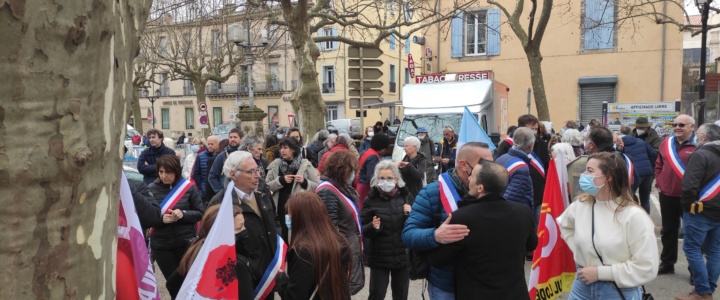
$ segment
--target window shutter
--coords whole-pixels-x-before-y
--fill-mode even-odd
[[[606,0],[602,1],[598,1],[602,7],[602,26],[598,29],[600,38],[599,40],[600,48],[605,49],[613,48],[614,42],[614,0]]]
[[[395,43],[395,38],[394,34],[391,34],[389,38],[389,46],[390,50],[394,50],[396,48]]]
[[[334,50],[338,49],[338,41],[333,41],[332,44],[332,49]],[[334,27],[332,29],[332,36],[338,36],[338,29]]]
[[[408,37],[405,42],[405,52],[406,54],[410,54],[410,40]]]
[[[317,33],[318,38],[323,36],[323,30],[324,29],[320,28]],[[325,50],[323,48],[323,44],[322,42],[318,42],[317,45],[320,51],[321,51]]]
[[[489,9],[488,12],[488,55],[500,55],[500,9]]]
[[[322,82],[323,84],[328,82],[327,79],[327,71],[328,73],[327,67],[322,67]]]
[[[462,57],[463,51],[463,29],[464,25],[463,18],[463,13],[459,13],[457,17],[452,19],[451,24],[451,58],[457,58]]]
[[[592,50],[613,48],[614,44],[614,0],[585,0],[585,17],[584,26],[585,28],[583,36],[584,42],[583,42],[585,50]]]

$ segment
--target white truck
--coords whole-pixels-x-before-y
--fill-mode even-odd
[[[437,145],[443,138],[442,131],[443,126],[448,124],[453,126],[458,134],[461,130],[460,125],[465,106],[477,118],[484,129],[491,137],[495,132],[499,140],[499,133],[504,131],[508,127],[507,112],[509,87],[493,79],[492,71],[481,71],[455,74],[444,74],[422,75],[416,78],[417,84],[408,84],[403,86],[402,95],[402,103],[404,111],[404,117],[398,131],[392,157],[394,161],[400,161],[405,155],[403,147],[405,137],[416,136],[418,127],[424,127],[428,130],[428,134]]]

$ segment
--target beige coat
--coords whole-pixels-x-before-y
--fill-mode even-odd
[[[283,186],[280,181],[285,179],[278,176],[281,163],[281,159],[279,158],[273,161],[268,167],[268,172],[266,176],[266,183],[269,189],[273,194],[273,200],[277,206],[279,194],[278,192]],[[307,191],[314,191],[320,181],[320,178],[318,172],[307,159],[303,158],[297,173],[304,176],[308,182]],[[293,183],[291,193],[303,191],[301,185],[297,183]]]

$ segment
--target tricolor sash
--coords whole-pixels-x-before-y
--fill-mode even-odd
[[[277,241],[277,245],[275,255],[260,281],[254,292],[254,300],[261,300],[267,298],[269,294],[271,294],[274,288],[276,276],[280,270],[285,270],[285,259],[287,250],[287,246],[280,235],[276,235]]]
[[[528,155],[530,159],[530,164],[540,173],[543,178],[545,178],[545,173],[544,166],[542,162],[538,156],[533,152],[532,152]]]
[[[360,215],[359,210],[356,203],[346,196],[328,181],[322,181],[316,188],[316,192],[323,188],[327,188],[337,194],[341,196],[342,202],[344,202],[349,209],[353,216],[356,221],[357,226],[359,235],[362,236],[362,223],[360,219]],[[362,237],[360,240],[362,241]]]
[[[678,177],[682,178],[684,174],[686,168],[683,162],[682,162],[674,145],[675,140],[675,136],[670,136],[666,141],[666,145],[661,149],[665,151],[665,156],[667,157],[670,164],[673,169],[678,176]]]
[[[526,163],[521,159],[517,157],[512,157],[505,165],[505,167],[508,171],[508,176],[509,176],[513,173],[519,169],[524,167],[526,168],[528,167]]]
[[[168,213],[172,211],[172,209],[179,201],[192,185],[192,183],[184,178],[181,178],[177,185],[168,193],[160,205],[161,210],[160,211],[161,216]]]
[[[449,214],[453,212],[458,209],[457,203],[461,201],[462,199],[456,190],[452,182],[451,175],[446,172],[440,175],[438,179],[440,195],[440,200],[443,207],[446,213]]]
[[[627,155],[623,154],[623,156],[625,160],[627,169],[628,169],[629,181],[629,185],[632,186],[634,177],[634,165]]]
[[[514,144],[513,140],[511,139],[513,138],[507,137],[503,140],[507,143],[512,147]]]
[[[719,194],[720,192],[720,173],[716,175],[716,176],[708,185],[701,189],[699,202],[700,201],[701,202],[707,201],[713,198]]]

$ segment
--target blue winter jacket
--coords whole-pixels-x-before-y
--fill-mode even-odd
[[[217,193],[224,189],[225,183],[225,177],[223,174],[223,167],[226,160],[229,155],[234,152],[238,150],[238,147],[234,147],[227,146],[222,152],[218,153],[209,171],[208,180],[214,192]]]
[[[175,155],[175,151],[167,147],[162,143],[158,148],[150,147],[142,151],[138,159],[137,168],[139,173],[143,174],[144,178],[143,182],[148,185],[154,182],[157,178],[156,162],[159,157],[166,155]]]
[[[434,181],[421,189],[412,206],[412,210],[402,233],[402,239],[407,248],[414,250],[423,251],[434,249],[439,246],[435,239],[434,235],[436,230],[435,223],[441,224],[448,217],[443,208],[441,210],[439,183]],[[429,269],[428,280],[433,286],[448,292],[454,292],[454,268],[450,266],[438,269],[431,266]],[[460,183],[452,179],[452,184],[460,196],[464,194]],[[434,216],[440,210],[442,211],[440,220],[433,220]],[[452,173],[454,169],[451,169],[447,172]]]
[[[365,151],[369,149],[371,145],[370,143],[370,139],[366,138],[364,139],[363,139],[358,150],[360,155],[362,156],[363,155]]]
[[[641,139],[636,138],[628,135],[622,137],[624,145],[622,152],[626,154],[631,159],[635,166],[635,170],[639,177],[654,176],[654,166],[657,156],[657,151]]]
[[[193,168],[193,172],[192,177],[198,187],[201,197],[205,197],[206,185],[208,174],[209,168],[207,164],[212,154],[206,150],[199,154],[196,159]]]
[[[496,162],[506,167],[507,168],[509,162],[515,158],[519,158],[527,165],[517,169],[509,175],[508,184],[503,196],[506,200],[528,205],[533,211],[534,207],[534,201],[533,186],[529,168],[531,167],[529,157],[524,153],[519,151],[514,148],[510,148],[508,152],[497,158]]]

